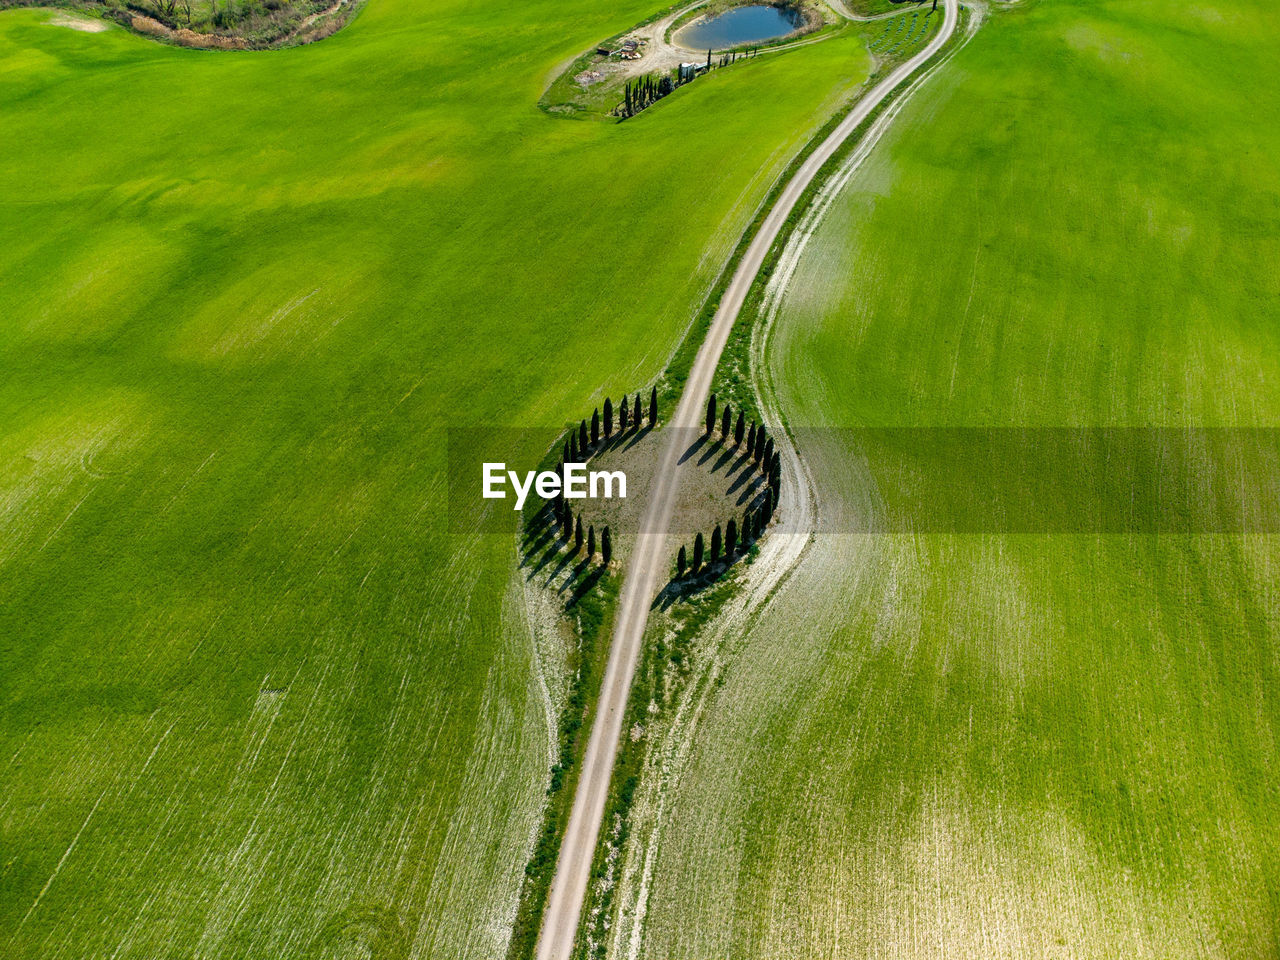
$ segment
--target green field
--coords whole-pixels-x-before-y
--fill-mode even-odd
[[[1280,949],[1280,552],[1275,535],[898,534],[819,536],[774,601],[744,634],[732,631],[700,653],[707,681],[675,730],[650,734],[671,761],[632,828],[631,879],[612,955],[658,958],[1021,957],[1273,958]],[[814,477],[820,514],[849,524],[866,512],[910,519],[909,504],[877,452],[803,427],[1090,427],[1273,426],[1280,421],[1280,166],[1280,76],[1275,69],[1280,19],[1272,5],[1238,0],[1192,4],[1060,0],[998,12],[912,103],[810,236],[775,318],[765,369]],[[981,507],[990,491],[970,473],[932,483]],[[1077,479],[1042,463],[1047,489],[1070,499]]]
[[[545,84],[578,52],[656,11],[641,3],[433,4],[372,0],[349,28],[312,47],[246,55],[169,48],[115,29],[92,35],[52,24],[50,10],[6,11],[0,22],[0,536],[0,951],[6,958],[317,957],[500,957],[543,803],[566,657],[555,643],[536,653],[520,591],[515,535],[449,535],[445,515],[446,426],[556,426],[658,375],[776,173],[867,73],[863,43],[849,35],[713,74],[622,125],[561,120],[536,109]],[[542,449],[511,449],[508,460],[532,466]]]

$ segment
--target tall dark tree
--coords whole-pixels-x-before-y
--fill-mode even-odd
[[[614,422],[613,409],[611,399],[607,397],[603,406],[603,434],[607,440],[612,434]]]
[[[697,574],[702,565],[704,553],[704,541],[703,536],[700,531],[695,537],[692,562],[692,573]]]
[[[763,453],[762,464],[762,469],[767,471],[772,463],[774,452],[774,447],[773,440],[770,436],[766,441]]]
[[[578,440],[579,451],[580,457],[584,462],[587,458],[587,453],[589,445],[588,432],[586,421],[582,420],[579,427]]]
[[[569,453],[567,458],[567,462],[579,462],[577,443],[577,431],[572,431],[570,435],[569,448]]]
[[[568,543],[572,536],[573,524],[573,517],[572,510],[566,502],[563,509],[561,536],[563,540]]]
[[[658,399],[656,385],[651,388],[648,419],[650,428],[656,426],[658,411]]]
[[[754,449],[756,433],[756,425],[754,421],[751,422],[747,438],[746,451],[749,455]]]
[[[625,394],[620,402],[619,411],[619,430],[620,434],[624,434],[628,431],[629,413],[629,405]]]
[[[601,556],[602,564],[607,567],[610,564],[612,556],[612,548],[610,527],[607,525],[603,528],[601,540]]]
[[[584,535],[584,529],[580,515],[576,520],[576,525],[574,529],[574,546],[575,552],[581,549],[583,545]]]
[[[710,546],[710,560],[713,564],[719,560],[722,546],[722,538],[721,527],[717,524],[713,531]]]
[[[642,425],[643,411],[640,393],[638,391],[634,398],[633,413],[633,419],[634,429],[638,431]]]
[[[731,408],[729,404],[726,404],[723,410],[721,418],[721,438],[726,441],[730,435],[731,427]]]
[[[749,541],[755,538],[753,536],[754,526],[753,511],[749,505],[744,511],[741,537],[744,550],[745,551]]]
[[[753,539],[758,540],[762,534],[764,525],[762,511],[755,511],[752,519]]]
[[[587,558],[590,559],[594,557],[596,549],[596,540],[594,526],[590,525],[588,528],[587,541]]]
[[[683,578],[686,571],[687,563],[686,548],[681,544],[677,558],[677,574],[678,578]]]
[[[712,65],[712,52],[709,48],[707,52],[706,69],[709,71]]]
[[[564,444],[562,462],[570,462],[572,461],[570,441],[566,440]]]
[[[713,392],[708,399],[707,404],[705,425],[706,429],[706,436],[710,439],[713,433],[716,420],[716,396]]]
[[[740,408],[734,429],[734,442],[735,448],[742,444],[744,438],[745,428],[745,416],[743,410]]]
[[[727,523],[726,527],[725,544],[725,551],[726,559],[731,561],[736,551],[737,539],[737,526],[735,518],[730,518]]]
[[[599,443],[600,436],[600,417],[598,408],[593,411],[591,421],[590,434],[592,447]]]
[[[763,455],[765,443],[765,432],[762,425],[756,432],[754,448],[752,452],[754,462],[759,464]]]

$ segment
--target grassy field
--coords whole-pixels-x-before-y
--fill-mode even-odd
[[[699,957],[1272,958],[1280,951],[1280,661],[1277,539],[1266,535],[920,534],[819,536],[782,592],[744,635],[724,639],[705,704],[691,707],[658,826],[629,855],[653,858],[621,901],[635,903],[614,954],[667,959]],[[1280,130],[1264,120],[1280,109],[1280,78],[1274,67],[1280,20],[1271,6],[1247,1],[1176,5],[1142,2],[1044,2],[997,14],[907,110],[817,227],[782,298],[765,364],[815,479],[823,519],[852,524],[866,510],[911,522],[908,503],[875,451],[805,427],[1272,426],[1280,419],[1280,289],[1273,266],[1280,254]],[[989,492],[970,472],[966,497],[980,507]]]
[[[535,654],[517,580],[514,536],[449,535],[445,515],[445,428],[451,424],[555,425],[658,374],[776,171],[866,74],[862,43],[841,38],[709,76],[623,125],[562,121],[536,109],[544,86],[570,56],[653,12],[641,3],[424,4],[376,0],[341,34],[309,48],[243,55],[177,50],[114,29],[92,35],[52,24],[49,10],[0,13],[0,238],[0,849],[0,953],[7,957],[499,957],[540,816],[553,745],[539,664],[553,693],[565,686],[556,650]],[[536,463],[542,450],[510,449],[511,465]]]

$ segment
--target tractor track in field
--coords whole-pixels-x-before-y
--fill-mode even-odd
[[[770,250],[800,200],[823,167],[881,103],[927,65],[953,36],[959,19],[960,0],[943,0],[944,18],[940,31],[924,48],[875,85],[798,168],[777,197],[743,255],[723,295],[692,366],[663,444],[658,469],[627,569],[598,705],[541,925],[536,952],[537,960],[571,960],[607,800],[631,684],[638,662],[650,607],[666,569],[665,535],[673,516],[687,431],[698,432],[719,360],[743,305]],[[787,456],[788,472],[797,480],[791,455]]]

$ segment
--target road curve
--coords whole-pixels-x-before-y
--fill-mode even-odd
[[[936,36],[921,51],[893,71],[861,98],[852,111],[802,164],[778,196],[742,258],[722,298],[687,379],[684,392],[669,423],[658,468],[626,574],[598,706],[542,921],[536,954],[537,960],[570,960],[604,813],[632,680],[637,666],[650,605],[666,573],[665,538],[673,515],[686,430],[701,428],[714,374],[732,328],[763,261],[800,198],[826,162],[882,102],[916,72],[950,39],[958,23],[960,0],[944,0],[944,23]]]

